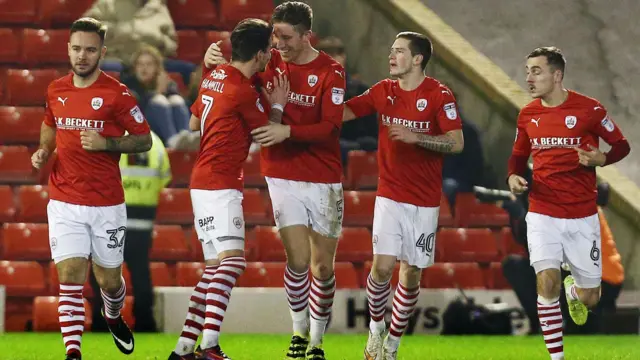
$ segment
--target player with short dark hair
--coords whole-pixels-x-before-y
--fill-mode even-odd
[[[72,23],[68,50],[73,73],[52,82],[48,87],[44,121],[41,127],[40,148],[31,156],[34,168],[42,168],[55,149],[57,153],[49,180],[49,203],[47,207],[51,253],[56,266],[60,283],[59,318],[67,359],[81,359],[81,343],[85,316],[82,293],[87,273],[88,259],[91,255],[94,271],[104,303],[103,314],[118,350],[128,355],[134,351],[134,337],[120,313],[125,300],[126,286],[121,274],[127,217],[119,165],[120,153],[146,152],[151,148],[152,142],[149,127],[135,99],[124,85],[99,70],[99,62],[108,50],[103,45],[106,29],[97,19],[81,18]]]
[[[537,275],[538,314],[546,346],[552,359],[564,359],[563,344],[563,322],[559,300],[561,292],[561,264],[566,261],[570,266],[572,275],[565,278],[564,284],[570,315],[576,324],[581,325],[587,321],[588,307],[595,307],[599,301],[602,269],[600,228],[596,200],[596,167],[610,165],[623,159],[630,151],[629,144],[602,104],[597,100],[563,87],[565,60],[561,51],[554,47],[541,47],[527,55],[526,68],[528,89],[534,100],[522,108],[518,117],[515,141],[509,163],[508,184],[513,194],[520,194],[529,189],[529,211],[526,217],[530,262]],[[530,155],[533,159],[533,180],[530,185],[523,177]],[[612,147],[606,154],[598,149],[600,137]]]

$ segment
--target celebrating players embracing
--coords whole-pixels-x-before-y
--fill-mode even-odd
[[[272,91],[264,95],[271,104],[270,114],[266,113],[251,79],[256,72],[263,71],[271,56],[270,50],[273,28],[263,20],[247,19],[239,23],[231,34],[232,57],[231,64],[218,66],[204,72],[198,97],[192,108],[190,128],[201,132],[201,146],[192,174],[190,186],[197,235],[202,243],[206,266],[202,278],[193,291],[183,331],[176,347],[169,359],[197,359],[214,360],[229,359],[221,349],[218,340],[221,327],[234,285],[246,267],[244,251],[245,231],[242,203],[243,176],[242,167],[248,155],[251,139],[250,131],[267,124],[280,122],[289,89],[286,77],[280,76],[271,79],[274,85]],[[201,343],[201,354],[194,355],[194,346],[204,326],[203,337]]]
[[[552,359],[564,359],[563,344],[563,323],[559,300],[561,289],[561,265],[565,260],[570,266],[572,275],[566,277],[564,283],[570,314],[576,324],[581,325],[587,321],[588,307],[595,307],[599,300],[602,273],[601,242],[596,200],[596,166],[605,166],[620,161],[630,152],[629,144],[602,104],[596,100],[563,87],[565,60],[560,50],[553,46],[534,49],[527,57],[526,67],[529,90],[534,100],[523,108],[518,117],[515,143],[509,163],[508,182],[511,191],[518,195],[529,189],[529,211],[526,218],[528,243],[531,264],[537,275],[538,313],[546,346]],[[533,184],[528,184],[521,175],[525,172],[530,154],[533,158]],[[598,150],[600,137],[612,147],[606,154]]]
[[[117,346],[122,353],[129,354],[135,349],[133,335],[119,314],[124,304],[126,287],[121,271],[126,230],[126,211],[119,167],[120,153],[148,152],[152,144],[149,127],[135,99],[125,86],[98,69],[99,61],[105,54],[104,40],[106,29],[98,20],[83,17],[72,24],[68,50],[73,73],[52,82],[48,87],[45,116],[41,129],[40,147],[32,156],[33,167],[40,169],[55,149],[57,154],[49,180],[50,201],[47,208],[51,254],[56,266],[60,283],[59,318],[67,359],[81,359],[81,343],[84,325],[83,285],[86,279],[89,255],[92,260],[93,268],[104,302],[103,314]]]
[[[432,53],[431,41],[424,35],[412,32],[402,32],[397,35],[389,56],[390,75],[398,80],[387,79],[378,83],[361,95],[348,101],[344,109],[344,121],[375,113],[380,115],[378,161],[380,170],[378,188],[374,212],[373,235],[373,265],[367,281],[367,292],[370,317],[370,333],[364,353],[365,360],[396,359],[400,339],[416,305],[422,270],[434,263],[437,225],[442,188],[442,167],[444,155],[461,152],[464,145],[462,126],[454,96],[448,88],[436,80],[423,74]],[[390,291],[390,282],[397,259],[401,261],[400,272],[400,281],[394,295],[392,318],[388,336],[383,340],[386,327],[384,318],[387,301]]]

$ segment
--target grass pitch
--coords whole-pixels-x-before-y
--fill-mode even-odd
[[[398,356],[399,360],[429,360],[436,359],[503,360],[549,359],[541,336],[519,337],[479,337],[408,336],[403,339]],[[166,359],[175,346],[178,335],[154,334],[136,334],[136,349],[132,355],[126,356],[119,352],[108,334],[86,333],[83,338],[83,360],[147,360]],[[564,338],[566,358],[572,360],[605,360],[640,359],[640,336],[595,336],[583,337],[569,336]],[[0,360],[64,360],[64,349],[60,334],[52,333],[8,333],[0,336]],[[222,334],[221,341],[225,352],[234,360],[282,360],[290,337],[279,335],[248,335]],[[362,352],[367,337],[363,335],[332,335],[327,335],[324,346],[328,360],[362,360]]]

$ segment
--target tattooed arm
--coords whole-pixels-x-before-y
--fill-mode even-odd
[[[106,138],[106,151],[109,151],[125,153],[136,153],[145,152],[150,150],[152,146],[152,139],[151,134],[147,134],[137,135],[127,135],[120,137],[110,137]]]
[[[464,140],[462,130],[452,130],[443,135],[434,136],[416,133],[401,125],[392,125],[389,130],[389,135],[391,139],[401,141],[410,144],[414,144],[431,151],[447,154],[456,154],[462,152],[464,145]]]

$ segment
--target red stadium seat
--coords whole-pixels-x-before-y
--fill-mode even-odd
[[[362,280],[362,284],[366,286],[367,280],[368,277],[371,271],[373,265],[372,261],[368,261],[364,263],[364,267],[362,275],[363,276]],[[399,277],[400,263],[396,263],[390,284],[394,287],[398,285]]]
[[[14,199],[14,195],[13,191],[11,187],[7,185],[0,185],[0,223],[14,221],[17,210]]]
[[[58,312],[58,308],[59,296],[39,296],[34,298],[33,303],[33,330],[39,332],[59,332],[60,328]],[[84,297],[85,319],[85,331],[91,329],[92,319],[91,305],[88,300]]]
[[[264,176],[261,175],[260,160],[260,153],[258,152],[249,154],[244,164],[243,169],[244,182],[246,187],[259,187],[261,188],[266,187],[266,182]]]
[[[211,28],[219,25],[218,11],[217,10],[218,6],[217,2],[209,0],[168,0],[167,3],[171,16],[177,28]]]
[[[185,235],[187,240],[187,246],[189,250],[189,260],[194,261],[204,261],[204,256],[202,246],[202,242],[198,238],[196,230],[192,227],[187,230]]]
[[[175,280],[172,274],[171,270],[167,264],[163,262],[150,262],[150,268],[152,283],[154,287],[167,286],[175,286]]]
[[[192,170],[198,153],[193,152],[177,151],[172,150],[168,148],[168,153],[170,161],[171,166],[172,178],[172,184],[175,186],[184,186],[189,184]]]
[[[247,224],[258,225],[269,225],[272,223],[272,219],[269,215],[266,196],[258,189],[250,189],[246,188],[243,192],[244,199],[243,200],[243,208],[245,220]]]
[[[4,309],[5,323],[4,321],[5,328],[4,330],[8,332],[20,332],[31,331],[32,327],[33,307],[33,297],[6,297],[6,308]]]
[[[68,28],[74,21],[82,16],[91,6],[96,1],[92,0],[75,0],[71,1],[61,0],[40,0],[41,2],[39,13],[39,24],[44,27]]]
[[[261,262],[251,262],[253,263],[248,263],[244,273],[238,280],[237,287],[283,287],[284,281],[285,262],[269,262],[265,263]]]
[[[453,219],[453,214],[450,207],[449,203],[444,194],[441,198],[439,214],[438,221],[439,226],[452,226],[454,222]]]
[[[493,262],[485,271],[485,276],[486,280],[487,288],[492,289],[504,290],[505,289],[511,289],[512,287],[504,276],[501,263],[497,262]]]
[[[57,30],[50,29],[46,30],[42,29],[23,29],[23,43],[22,62],[24,65],[31,66],[46,64],[51,65],[68,65],[69,59],[67,45],[69,41],[69,31],[65,29]]]
[[[0,132],[0,143],[7,144],[24,144],[28,143],[35,144],[39,142],[40,129],[44,118],[44,108],[40,107],[22,107],[0,106],[0,129],[11,129],[11,131],[4,131]]]
[[[423,271],[422,282],[422,287],[427,288],[456,288],[460,287],[466,289],[481,289],[485,288],[485,284],[481,269],[477,263],[437,263]]]
[[[228,60],[230,59],[231,55],[231,47],[230,32],[226,31],[207,31],[205,39],[205,51],[211,44],[216,42],[221,41],[220,47],[222,51],[223,56]]]
[[[34,261],[0,261],[0,283],[5,286],[7,296],[34,296],[41,295],[46,293],[46,287],[44,277],[44,271],[41,265]]]
[[[25,185],[17,188],[17,195],[19,211],[17,218],[17,221],[22,222],[26,222],[47,223],[47,206],[49,199],[49,195],[47,186],[35,185],[31,186]]]
[[[205,262],[178,262],[176,265],[176,274],[177,286],[188,287],[195,287],[202,277],[205,267]]]
[[[509,217],[506,211],[492,204],[482,203],[478,202],[473,193],[459,193],[456,198],[455,209],[455,226],[462,227],[499,227],[509,225]]]
[[[463,229],[445,228],[438,231],[437,241],[437,245],[442,251],[445,259],[435,258],[447,262],[484,262],[499,261],[499,256],[497,241],[491,230],[487,228],[482,229],[476,228]]]
[[[512,229],[508,227],[503,227],[498,234],[498,239],[500,254],[504,256],[511,254],[515,254],[525,256],[527,256],[527,252],[524,246],[516,242],[513,236]]]
[[[40,0],[5,0],[0,2],[0,24],[24,24],[29,25],[34,23],[36,19],[38,4]]]
[[[25,146],[0,146],[0,182],[11,183],[36,183],[38,175],[36,171],[31,164],[31,154]]]
[[[349,262],[336,262],[334,268],[335,269],[336,287],[340,289],[359,289],[361,286],[360,279],[358,279],[358,274],[355,269],[353,264]]]
[[[260,252],[259,243],[256,236],[255,229],[251,228],[252,229],[245,229],[245,259],[249,262],[260,261]]]
[[[220,20],[225,29],[232,29],[236,26],[238,22],[245,18],[258,18],[269,21],[274,8],[273,2],[269,1],[258,1],[236,0],[220,0]]]
[[[54,151],[52,155],[49,158],[48,162],[39,170],[38,174],[37,183],[41,184],[42,185],[48,185],[49,178],[54,164],[57,157],[57,151]]]
[[[150,260],[167,261],[181,261],[189,258],[189,250],[186,244],[183,231],[181,227],[177,225],[157,225],[154,227],[153,234],[152,247],[150,255]]]
[[[54,69],[34,69],[30,70],[24,69],[9,69],[6,73],[6,86],[4,99],[4,103],[8,105],[40,106],[44,105],[47,88],[51,82],[61,75]]]
[[[194,218],[189,189],[164,188],[161,192],[157,210],[157,215],[156,220],[158,223],[169,224],[193,224]]]
[[[184,81],[182,74],[175,72],[169,72],[168,75],[171,80],[175,82],[178,88],[178,92],[181,94],[185,94],[187,90],[187,86]]]
[[[204,37],[195,30],[181,30],[177,31],[178,41],[177,58],[197,64],[201,64],[203,60],[205,46],[204,41]]]
[[[369,260],[373,257],[373,253],[372,238],[371,234],[367,228],[362,228],[344,227],[340,238],[338,244],[336,255],[336,261],[357,262],[362,262]]]
[[[3,241],[1,258],[9,260],[31,260],[48,261],[51,257],[49,242],[48,228],[47,224],[5,223],[2,227],[2,237]]]
[[[374,191],[344,191],[344,226],[372,226],[376,195]]]
[[[347,175],[346,186],[352,189],[374,189],[377,187],[378,179],[378,173],[377,154],[374,152],[366,152],[359,150],[355,150],[348,153]]]
[[[255,234],[259,245],[260,253],[260,259],[263,261],[285,261],[286,259],[285,250],[276,227],[267,227],[259,226],[255,228]]]
[[[0,28],[0,41],[3,45],[0,49],[0,63],[18,63],[20,59],[21,39],[17,30],[12,29],[8,28]],[[0,8],[0,12],[2,11]]]

